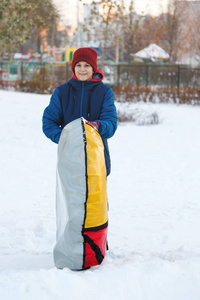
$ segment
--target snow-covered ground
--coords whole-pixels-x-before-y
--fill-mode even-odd
[[[200,124],[200,107],[169,104],[137,104],[142,111],[154,110],[158,113],[160,124],[141,126],[131,123],[124,123],[119,126],[115,135],[109,142],[112,160],[112,172],[108,179],[108,195],[110,207],[109,216],[109,250],[103,264],[85,271],[75,272],[67,269],[57,270],[53,263],[52,251],[55,241],[55,177],[57,145],[48,140],[43,134],[41,128],[41,119],[43,111],[49,101],[49,96],[0,91],[0,197],[1,201],[0,218],[0,300],[62,300],[66,299],[126,300],[200,300]]]

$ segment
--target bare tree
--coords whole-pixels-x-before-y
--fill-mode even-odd
[[[171,61],[171,62],[175,62],[177,60],[178,56],[178,52],[181,47],[185,44],[185,40],[187,36],[187,32],[182,24],[184,17],[185,4],[184,2],[182,6],[179,6],[180,2],[179,0],[168,0],[168,9],[166,14],[162,14],[159,19],[162,27],[163,36],[162,34],[161,39],[161,43],[163,47],[168,53],[170,55]]]
[[[128,8],[128,13],[124,16],[123,21],[124,21],[123,26],[123,45],[124,49],[125,57],[129,62],[133,59],[132,58],[131,54],[139,50],[141,45],[140,44],[140,35],[141,31],[140,30],[143,23],[143,18],[142,16],[135,13],[134,2],[135,1],[131,0],[130,1]]]
[[[189,56],[189,62],[192,63],[192,61],[200,64],[200,1],[181,1],[179,5],[181,8],[181,5],[185,4],[184,7],[184,19],[182,23],[182,25],[187,33],[187,37],[186,37],[184,46],[179,53],[184,55],[185,54],[188,58]]]
[[[87,32],[88,42],[93,41],[97,41],[102,51],[102,61],[104,61],[115,38],[113,23],[114,17],[115,19],[116,7],[116,2],[115,0],[107,1],[102,0],[100,1],[93,1],[90,6],[90,13],[88,18],[84,22],[83,28],[84,32]],[[108,56],[112,56],[112,53],[108,53],[111,54]]]
[[[130,4],[127,13],[124,0],[110,0],[108,1],[102,0],[100,1],[93,1],[91,10],[89,20],[84,22],[84,31],[88,33],[89,40],[99,41],[99,44],[102,50],[102,60],[104,61],[105,57],[108,56],[117,62],[125,59],[132,60],[131,53],[133,53],[135,46],[137,42],[136,38],[136,34],[138,30],[141,17],[135,14],[134,9],[134,1],[130,0]]]

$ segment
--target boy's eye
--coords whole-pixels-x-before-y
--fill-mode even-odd
[[[88,64],[86,64],[82,66],[81,64],[76,64],[75,68],[76,67],[80,67],[78,68],[84,67],[85,68],[89,68],[91,66]]]

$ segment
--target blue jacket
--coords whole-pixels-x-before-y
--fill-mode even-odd
[[[91,81],[79,81],[75,79],[75,76],[66,83],[56,88],[52,96],[49,104],[44,111],[43,118],[43,133],[54,142],[58,144],[61,132],[65,125],[78,118],[83,117],[89,121],[95,121],[99,122],[99,133],[102,138],[104,145],[104,150],[107,173],[108,176],[110,172],[110,158],[107,140],[108,138],[112,137],[117,127],[117,115],[114,103],[114,95],[112,89],[101,82],[103,77],[102,72],[98,70],[97,74],[95,75],[98,79],[93,78]]]

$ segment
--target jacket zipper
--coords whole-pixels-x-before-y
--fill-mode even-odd
[[[73,99],[73,112],[72,112],[74,116],[75,107],[76,101],[76,96],[74,94]]]
[[[83,102],[84,88],[84,83],[82,83],[82,89],[81,98],[80,111],[80,117],[82,117],[82,112]]]

